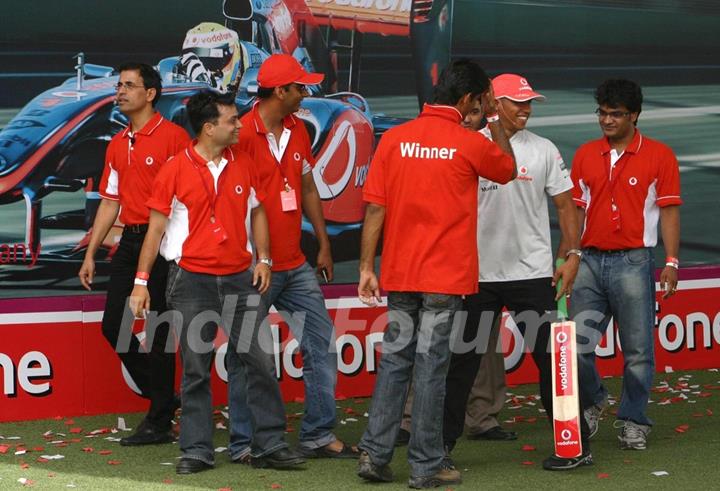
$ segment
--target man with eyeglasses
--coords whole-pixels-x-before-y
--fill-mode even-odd
[[[118,68],[119,80],[116,86],[116,104],[129,121],[128,127],[114,136],[108,145],[99,192],[102,199],[93,223],[91,236],[79,274],[81,284],[90,291],[95,273],[95,254],[118,217],[124,225],[122,237],[112,260],[108,292],[102,323],[102,332],[141,391],[141,395],[150,401],[149,411],[133,435],[123,438],[119,443],[129,446],[173,442],[172,418],[179,403],[174,396],[175,354],[165,352],[169,326],[165,323],[155,326],[154,337],[149,333],[143,348],[135,336],[126,332],[121,335],[123,329],[132,329],[132,325],[123,325],[122,318],[133,319],[125,315],[127,298],[131,293],[141,247],[148,225],[149,211],[145,203],[150,196],[154,179],[163,164],[187,144],[189,137],[184,129],[167,120],[154,108],[161,95],[161,79],[155,68],[143,63],[125,63]],[[168,263],[160,258],[156,263],[147,282],[155,310],[161,312],[165,310],[165,289]],[[119,346],[120,342],[129,337],[129,346]]]
[[[679,208],[681,204],[678,160],[669,147],[642,134],[637,127],[643,99],[641,88],[633,81],[621,79],[608,79],[595,92],[599,122],[604,137],[585,144],[578,149],[572,163],[573,197],[578,209],[580,226],[584,225],[581,241],[583,255],[573,290],[570,313],[578,325],[579,381],[586,420],[592,436],[597,432],[599,419],[606,404],[607,394],[595,366],[595,350],[612,317],[616,321],[624,359],[623,388],[615,426],[622,428],[619,437],[621,449],[644,450],[653,421],[646,414],[654,372],[655,266],[653,249],[656,245],[658,218],[667,258],[659,280],[664,300],[676,292],[680,227]]]
[[[253,158],[261,189],[268,196],[265,205],[269,221],[273,279],[268,295],[268,302],[277,308],[300,345],[303,362],[303,378],[305,389],[305,413],[299,433],[299,452],[308,458],[357,458],[357,450],[337,439],[332,430],[336,424],[335,388],[337,372],[334,327],[327,311],[316,273],[307,262],[300,247],[302,214],[306,215],[312,226],[319,244],[316,271],[328,281],[333,280],[333,263],[320,198],[313,179],[312,168],[315,164],[310,138],[302,120],[294,116],[307,92],[305,85],[321,84],[324,75],[307,72],[291,55],[275,54],[265,60],[258,72],[258,99],[251,110],[243,116],[237,149],[248,152]],[[236,402],[244,399],[244,394],[231,394],[234,404],[230,406],[231,441],[229,450],[233,461],[243,462],[249,450],[252,423],[247,408]]]

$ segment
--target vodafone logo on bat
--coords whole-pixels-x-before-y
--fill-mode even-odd
[[[575,391],[573,384],[573,378],[571,358],[574,354],[572,350],[570,335],[567,329],[570,329],[564,325],[555,328],[554,337],[554,352],[555,396],[567,396],[574,395]]]

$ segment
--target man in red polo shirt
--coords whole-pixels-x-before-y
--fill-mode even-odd
[[[174,396],[175,355],[164,351],[169,329],[166,323],[154,326],[154,337],[151,333],[153,326],[146,326],[146,341],[144,349],[131,332],[131,326],[123,324],[126,300],[131,291],[141,246],[147,227],[149,211],[145,203],[150,195],[154,178],[168,158],[176,154],[190,139],[185,130],[165,119],[153,109],[161,94],[161,80],[159,75],[149,64],[127,63],[121,66],[116,99],[119,109],[130,119],[128,127],[113,137],[107,148],[105,166],[100,186],[101,202],[94,220],[90,241],[79,274],[82,285],[90,291],[95,272],[95,254],[119,215],[124,228],[121,240],[112,260],[107,299],[102,321],[102,333],[115,350],[144,397],[151,401],[148,413],[134,434],[121,440],[121,445],[138,445],[171,442],[174,438],[171,429],[171,420],[178,403]],[[155,309],[160,312],[165,310],[165,288],[168,264],[163,260],[157,260],[149,286]]]
[[[425,488],[462,482],[460,472],[443,466],[442,416],[445,393],[445,380],[450,362],[450,337],[455,312],[462,308],[462,295],[478,292],[478,260],[476,240],[477,223],[478,175],[504,185],[516,176],[513,152],[499,121],[494,95],[487,76],[479,65],[468,60],[459,60],[444,69],[434,90],[434,103],[425,105],[419,118],[389,130],[383,135],[373,159],[363,193],[368,205],[363,226],[358,293],[364,304],[373,305],[381,298],[378,281],[374,271],[375,250],[382,230],[384,236],[381,269],[382,288],[388,291],[389,322],[383,338],[382,353],[374,390],[368,425],[360,443],[359,476],[370,481],[389,481],[393,479],[389,464],[399,429],[408,386],[411,380],[415,388],[408,456],[411,469],[410,488]],[[481,97],[494,141],[462,128],[460,123]]]
[[[299,451],[308,458],[357,458],[357,451],[336,438],[332,431],[336,424],[335,390],[337,371],[334,331],[315,272],[309,265],[300,247],[302,217],[303,212],[311,223],[318,241],[317,272],[331,281],[333,277],[333,263],[320,200],[311,171],[315,163],[308,133],[302,121],[294,115],[307,93],[305,86],[319,84],[323,79],[323,74],[309,73],[290,55],[276,54],[265,60],[258,73],[258,99],[251,111],[244,115],[237,148],[250,154],[255,165],[260,187],[267,196],[265,207],[269,221],[273,279],[267,301],[276,307],[300,344],[303,362],[303,378],[305,389],[305,413],[299,433]],[[242,460],[250,443],[251,425],[247,409],[238,404],[230,408],[231,432],[230,454],[234,461]]]
[[[214,356],[213,344],[219,324],[228,332],[229,341],[226,358],[230,394],[247,391],[246,399],[254,422],[252,462],[255,467],[291,468],[304,462],[303,458],[290,450],[284,440],[285,420],[284,407],[274,369],[271,334],[267,322],[267,304],[260,296],[268,290],[271,278],[267,220],[261,202],[267,198],[258,187],[249,155],[229,148],[237,139],[240,123],[233,95],[205,91],[192,96],[186,105],[189,119],[198,138],[166,164],[156,178],[152,195],[147,204],[151,211],[149,227],[141,253],[131,301],[132,311],[139,315],[151,307],[146,279],[158,252],[169,262],[167,303],[181,319],[176,319],[183,363],[182,395],[183,407],[180,429],[181,458],[176,467],[177,474],[195,473],[214,467],[212,404],[210,385],[210,370]],[[250,230],[257,253],[257,265],[252,268],[254,258]],[[230,398],[230,408],[236,403]]]
[[[659,283],[664,292],[663,299],[673,295],[677,287],[679,236],[680,179],[677,159],[669,147],[642,134],[636,127],[642,104],[642,90],[635,82],[621,79],[610,79],[601,84],[595,94],[599,123],[604,136],[581,146],[574,157],[571,174],[574,185],[573,195],[584,229],[581,241],[583,255],[573,290],[570,315],[578,325],[579,381],[585,414],[591,435],[595,433],[607,396],[595,366],[595,349],[612,316],[617,322],[624,360],[623,390],[617,417],[621,430],[619,437],[621,449],[644,450],[652,423],[646,413],[654,372],[655,269],[653,250],[657,242],[658,218],[667,257]]]

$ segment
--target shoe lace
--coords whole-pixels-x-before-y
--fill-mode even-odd
[[[613,423],[614,428],[622,428],[622,435],[626,438],[632,440],[637,439],[641,439],[645,438],[645,433],[640,425],[635,424],[631,421],[618,420]]]

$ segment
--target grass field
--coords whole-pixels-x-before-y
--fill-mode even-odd
[[[542,470],[540,462],[552,452],[551,434],[533,385],[510,388],[507,405],[501,415],[505,426],[518,432],[519,440],[512,442],[489,442],[461,440],[453,454],[459,469],[463,471],[464,483],[452,489],[613,489],[710,489],[716,486],[720,476],[717,458],[720,452],[720,372],[712,370],[657,375],[649,415],[656,421],[646,451],[619,451],[612,415],[607,413],[592,444],[596,465],[569,472],[555,473]],[[258,470],[230,463],[226,451],[217,451],[215,469],[191,476],[177,476],[173,470],[178,452],[177,444],[129,449],[107,439],[129,434],[123,431],[90,436],[91,431],[117,427],[117,415],[65,418],[0,425],[0,489],[20,489],[23,484],[38,489],[189,489],[378,490],[407,489],[408,468],[405,448],[398,449],[392,465],[397,482],[386,485],[365,484],[356,475],[356,461],[310,461],[302,471]],[[338,400],[338,436],[347,442],[358,442],[365,425],[370,399]],[[288,441],[294,445],[299,425],[297,404],[288,405],[289,422]],[[216,430],[215,446],[227,446],[228,431],[221,428]],[[615,378],[606,380],[612,397],[619,395],[621,380]],[[138,423],[141,414],[122,414],[130,427]],[[216,416],[221,427],[228,423],[218,410]],[[42,458],[63,455],[61,459]],[[652,473],[666,471],[663,477]],[[14,455],[25,448],[26,454]]]

